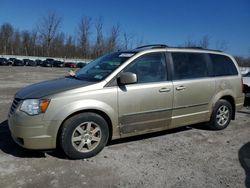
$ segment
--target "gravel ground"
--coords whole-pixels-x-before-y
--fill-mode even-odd
[[[13,96],[17,90],[27,85],[44,80],[60,77],[67,74],[68,69],[64,68],[18,67],[0,67],[0,187],[93,187],[148,187],[152,188],[161,187],[190,187],[194,188],[207,187],[231,187],[233,188],[250,187],[250,110],[245,108],[236,114],[236,121],[233,121],[227,129],[220,131],[212,131],[207,129],[201,124],[158,133],[123,139],[112,142],[99,154],[95,157],[85,160],[69,160],[61,153],[57,151],[51,151],[43,152],[26,150],[18,146],[12,141],[6,120],[8,112]]]

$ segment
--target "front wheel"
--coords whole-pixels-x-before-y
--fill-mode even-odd
[[[109,135],[108,125],[104,118],[98,114],[92,113],[80,113],[72,117],[65,121],[61,130],[60,139],[60,145],[62,149],[69,158],[73,159],[77,159],[88,158],[94,156],[100,152],[104,147],[107,143]]]
[[[227,100],[221,99],[215,104],[212,114],[211,118],[208,124],[210,128],[215,129],[213,130],[218,130],[225,129],[229,124],[231,120],[232,116],[232,107],[231,102],[230,104]]]

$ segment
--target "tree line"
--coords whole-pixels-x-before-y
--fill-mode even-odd
[[[142,39],[139,40],[134,34],[130,34],[121,30],[120,24],[113,25],[108,32],[104,32],[104,24],[102,16],[95,20],[87,16],[83,16],[78,23],[75,35],[67,35],[61,31],[62,21],[63,23],[62,17],[58,16],[55,12],[49,12],[47,15],[38,20],[37,24],[31,31],[27,30],[23,30],[21,31],[15,28],[9,23],[3,23],[0,27],[0,54],[32,56],[40,56],[70,58],[81,58],[92,59],[98,57],[103,54],[113,51],[131,49],[131,48],[145,43]],[[211,39],[207,34],[199,40],[192,40],[188,39],[181,47],[199,47],[208,48],[210,47]],[[224,51],[228,49],[227,42],[223,41],[217,41],[215,44],[215,49]],[[250,66],[250,58],[236,57],[240,66]]]
[[[102,17],[100,17],[94,21],[89,17],[86,16],[82,17],[77,27],[77,31],[75,35],[67,35],[61,31],[62,18],[53,12],[49,12],[46,16],[41,18],[35,27],[31,31],[27,30],[19,31],[21,30],[16,29],[9,23],[3,23],[0,27],[0,54],[16,55],[35,56],[60,57],[75,58],[95,58],[105,53],[121,49],[125,49],[132,48],[133,44],[138,45],[142,43],[141,41],[137,40],[135,36],[122,31],[119,24],[112,26],[109,30],[108,34],[104,36],[104,23]]]
[[[210,47],[211,41],[211,37],[210,39],[209,35],[205,35],[199,40],[193,40],[189,39],[180,47],[201,47],[207,49],[211,48]],[[239,66],[246,67],[250,67],[250,48],[249,51],[249,57],[234,56]],[[228,43],[226,41],[222,40],[220,41],[216,41],[214,49],[217,50],[224,51],[228,50]]]

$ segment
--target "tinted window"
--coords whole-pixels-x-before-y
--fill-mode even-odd
[[[243,76],[245,77],[250,77],[250,72],[248,72],[248,73]]]
[[[165,81],[167,80],[166,67],[165,61],[165,57],[164,53],[149,53],[151,54],[144,55],[140,57],[130,64],[129,66],[124,69],[124,72],[131,72],[136,74],[137,75],[138,83],[143,83],[154,82]]]
[[[223,76],[234,75],[238,75],[238,72],[234,64],[230,58],[226,56],[213,54],[210,54],[211,59],[213,68],[213,72],[214,76]]]
[[[172,53],[173,62],[174,70],[174,80],[190,79],[197,78],[207,77],[208,76],[208,72],[206,60],[204,54],[196,53],[186,53],[178,52],[176,53]]]

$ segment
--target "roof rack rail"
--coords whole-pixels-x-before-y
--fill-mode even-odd
[[[151,45],[146,45],[137,47],[136,49],[148,48],[152,48],[150,49],[155,48],[167,48],[168,46],[164,44],[153,44]]]
[[[206,49],[200,46],[189,46],[185,48],[198,49]]]
[[[189,46],[187,47],[176,47],[174,48],[187,49],[195,49],[206,50],[218,52],[224,52],[221,50],[217,50],[206,48],[204,48],[200,46]]]
[[[192,49],[196,49],[207,50],[217,52],[224,52],[221,50],[212,49],[200,47],[188,47]]]

